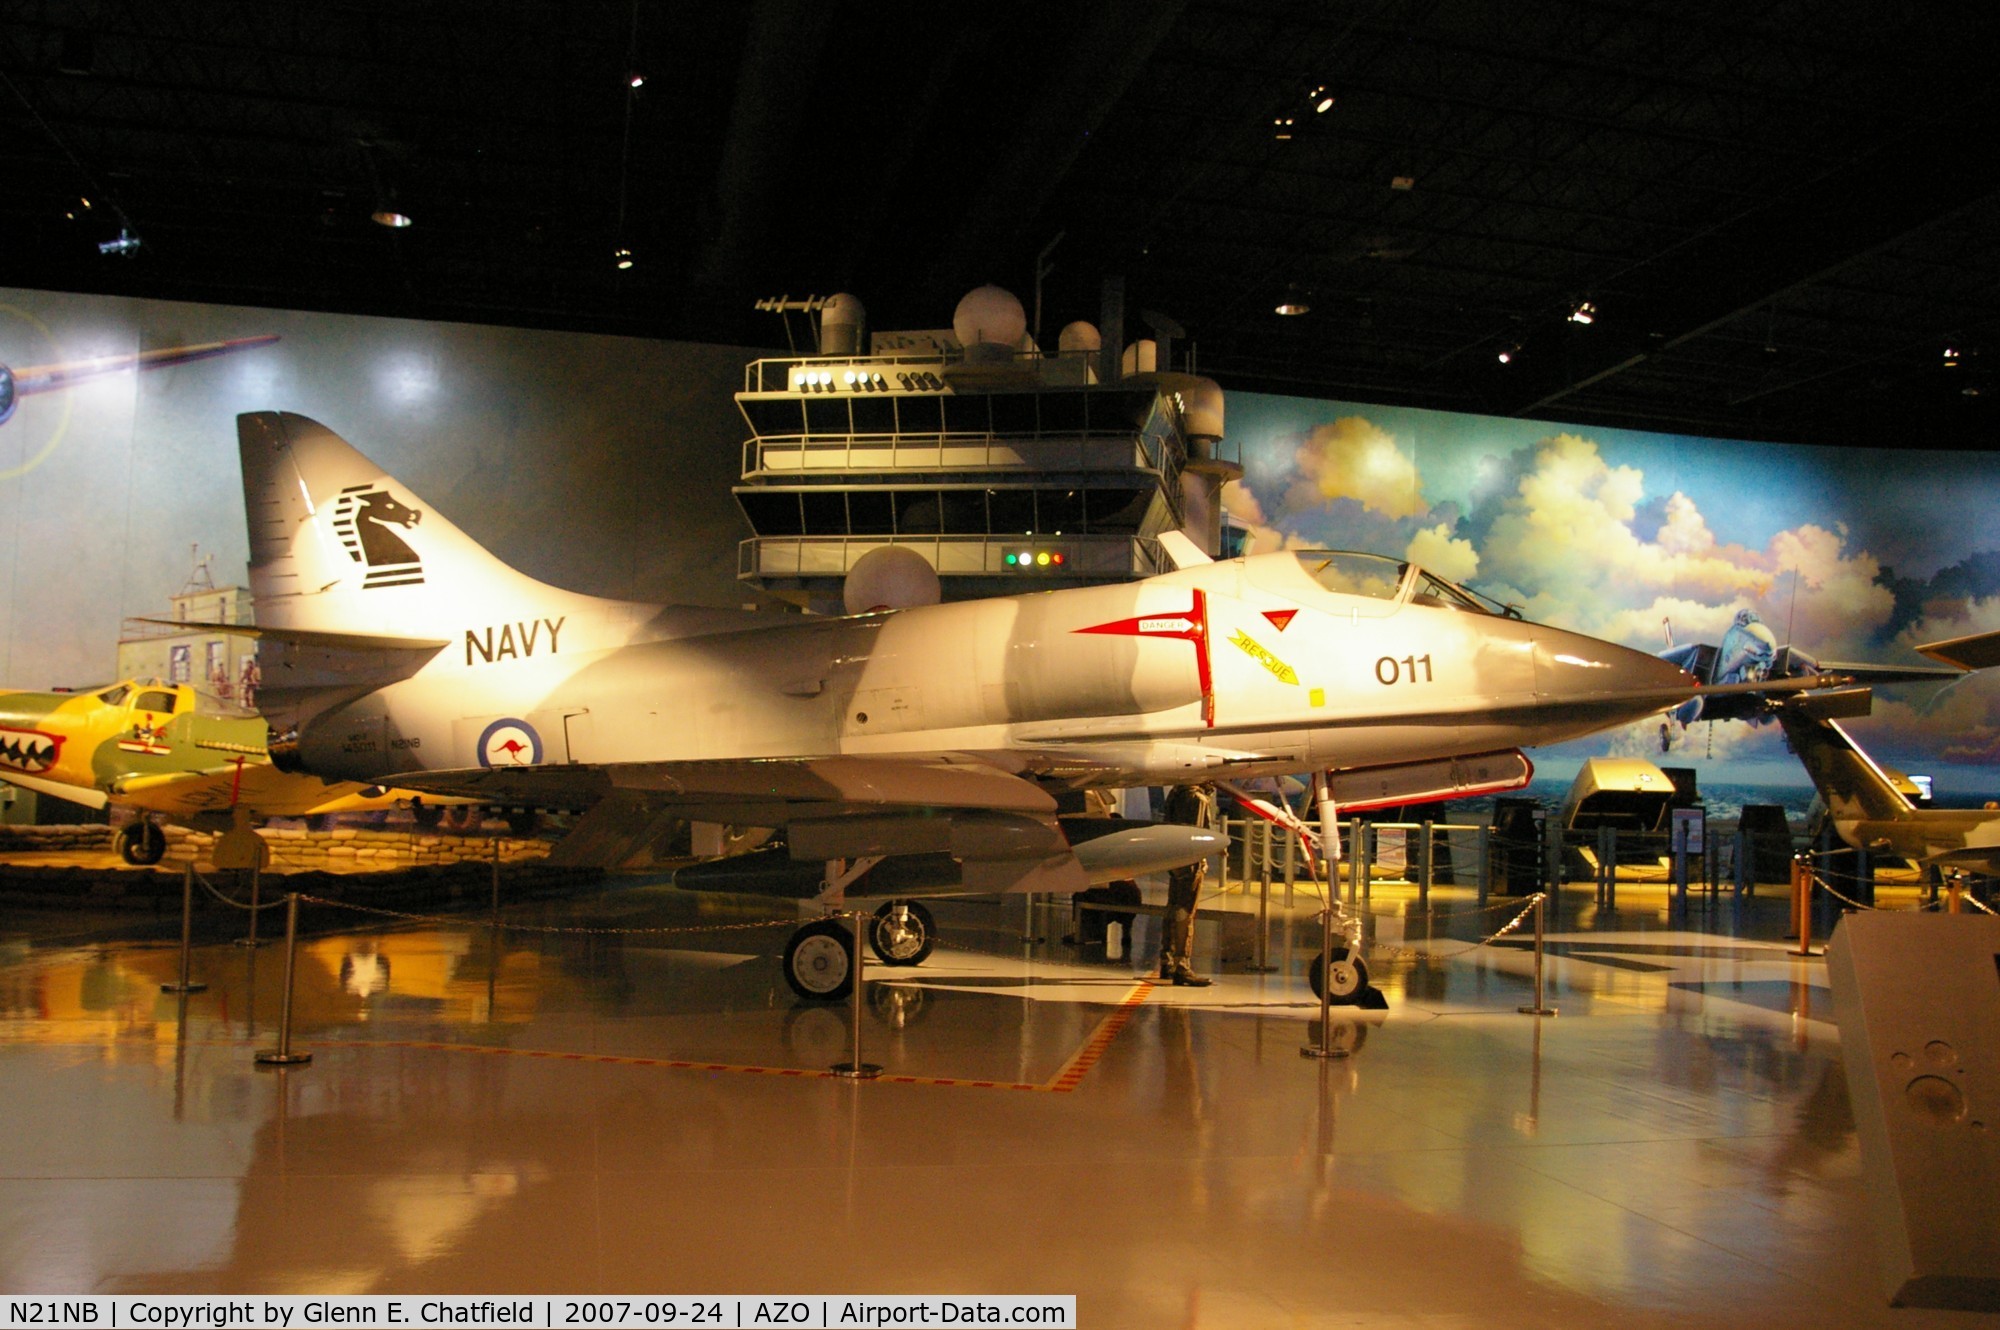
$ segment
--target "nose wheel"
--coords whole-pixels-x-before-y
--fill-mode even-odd
[[[823,919],[800,928],[791,937],[783,955],[783,972],[788,983],[798,996],[809,1001],[837,1001],[851,994],[854,968],[852,928],[842,919]]]
[[[1308,978],[1315,997],[1325,997],[1333,1005],[1358,1005],[1368,987],[1368,972],[1365,962],[1354,956],[1348,948],[1337,947],[1333,949],[1330,967],[1323,966],[1321,957],[1315,956],[1311,963]]]
[[[124,862],[136,866],[152,865],[160,861],[166,849],[166,839],[162,830],[147,818],[124,827],[117,836],[117,849]]]
[[[918,902],[897,900],[886,903],[877,910],[867,930],[871,948],[882,963],[891,966],[916,966],[928,958],[935,946],[936,930],[934,919],[928,909]]]

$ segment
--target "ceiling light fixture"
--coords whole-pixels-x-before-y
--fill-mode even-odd
[[[1279,117],[1274,120],[1274,137],[1281,141],[1289,141],[1292,137],[1292,127],[1294,123],[1294,119],[1290,117]]]
[[[1582,325],[1589,325],[1593,323],[1597,315],[1597,309],[1593,302],[1585,300],[1577,305],[1568,316],[1568,321]]]
[[[1514,344],[1501,349],[1497,354],[1497,361],[1502,365],[1510,364],[1518,354],[1520,349],[1519,344]]]
[[[1282,316],[1301,316],[1310,312],[1310,306],[1302,301],[1288,301],[1275,306],[1275,313]]]
[[[1955,347],[1946,347],[1943,353],[1943,363],[1946,368],[1956,368],[1960,362],[1960,353]]]
[[[413,220],[409,215],[385,206],[371,213],[371,220],[380,225],[394,229],[402,229],[413,225]]]
[[[629,248],[621,247],[614,251],[614,262],[617,269],[622,270],[630,270],[634,265],[634,258],[632,252]]]
[[[1323,114],[1329,111],[1335,104],[1336,98],[1322,85],[1311,90],[1307,95],[1307,100],[1313,104],[1316,113]]]
[[[634,70],[627,75],[627,88],[634,90],[640,89],[645,84],[645,76],[640,72]]]

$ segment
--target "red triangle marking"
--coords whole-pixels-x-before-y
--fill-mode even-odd
[[[1272,623],[1277,630],[1283,632],[1298,612],[1295,608],[1275,611],[1264,611],[1263,616]]]

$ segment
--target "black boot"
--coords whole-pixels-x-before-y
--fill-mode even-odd
[[[1209,986],[1212,981],[1208,978],[1197,974],[1184,962],[1176,966],[1168,977],[1173,986],[1202,987]]]

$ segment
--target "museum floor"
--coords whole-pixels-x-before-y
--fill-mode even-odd
[[[184,1000],[160,992],[178,957],[159,932],[23,912],[0,917],[0,1287],[9,1292],[1074,1293],[1084,1327],[1932,1326],[1970,1317],[1885,1308],[1822,963],[1786,955],[1775,897],[1732,931],[1727,909],[1670,928],[1657,889],[1621,888],[1619,914],[1600,914],[1572,887],[1551,936],[1551,1021],[1516,1014],[1531,992],[1526,948],[1437,940],[1429,963],[1392,948],[1376,966],[1392,1010],[1336,1033],[1355,1053],[1339,1062],[1300,1056],[1316,1006],[1299,974],[1318,934],[1305,901],[1273,923],[1272,976],[1223,965],[1207,990],[1149,986],[1134,965],[1050,941],[1024,946],[1021,902],[941,905],[945,942],[929,962],[871,990],[862,1037],[885,1079],[861,1084],[826,1074],[847,1055],[847,1010],[797,1005],[778,973],[779,927],[679,933],[634,930],[770,918],[769,911],[644,886],[510,909],[497,941],[481,915],[443,923],[317,913],[299,949],[294,1039],[310,1066],[260,1070],[251,1055],[275,1041],[283,956],[211,941],[193,954],[205,991]],[[1470,938],[1506,922],[1508,910],[1433,926]],[[1140,917],[1134,952],[1158,945],[1152,919]],[[1219,931],[1199,937],[1212,970]],[[1060,935],[1066,910],[1036,925]]]

